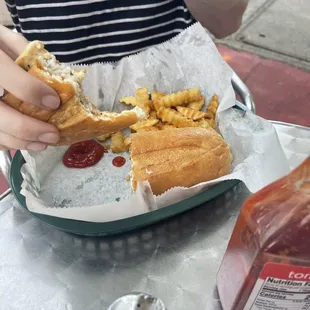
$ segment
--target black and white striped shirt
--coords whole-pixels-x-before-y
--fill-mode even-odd
[[[183,0],[75,0],[71,1],[61,0],[5,0],[12,17],[15,28],[29,40],[40,40],[44,42],[48,50],[54,53],[60,61],[74,63],[86,63],[116,61],[123,57],[140,51],[149,46],[160,43],[169,39],[189,26],[194,21]]]

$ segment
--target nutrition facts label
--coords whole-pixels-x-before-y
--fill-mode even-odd
[[[268,263],[264,267],[252,291],[244,310],[310,310],[310,268],[306,267],[293,266],[278,264],[272,264]]]

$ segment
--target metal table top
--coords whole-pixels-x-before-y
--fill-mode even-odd
[[[215,276],[241,206],[248,195],[248,191],[242,183],[222,196],[206,205],[156,225],[128,234],[107,238],[89,238],[70,235],[53,229],[33,218],[17,203],[11,193],[1,201],[0,214],[0,309],[22,309],[26,310],[47,309],[59,310],[68,309],[106,309],[118,297],[132,291],[139,291],[152,294],[162,299],[169,309],[220,309],[215,290]]]
[[[215,277],[241,206],[249,194],[245,186],[241,183],[223,195],[204,205],[171,219],[135,232],[108,238],[90,238],[71,235],[53,229],[33,218],[17,203],[12,195],[8,194],[0,203],[0,309],[47,310],[88,310],[107,309],[111,303],[119,297],[133,291],[138,291],[151,294],[162,299],[168,309],[189,310],[221,310],[215,287]],[[297,127],[281,123],[276,123],[279,129],[288,126]],[[297,157],[289,149],[290,161]],[[309,129],[298,127],[310,137]]]

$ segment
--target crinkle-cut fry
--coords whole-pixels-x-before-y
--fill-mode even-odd
[[[137,106],[138,106],[143,109],[148,116],[151,110],[151,103],[152,103],[149,99],[149,93],[147,88],[140,88],[135,91],[135,97]]]
[[[146,103],[142,105],[138,105],[145,113],[147,117],[150,113],[151,111],[150,103],[148,103],[150,102]]]
[[[215,115],[209,111],[205,111],[207,112],[203,112],[206,114],[205,118],[208,119],[214,119]]]
[[[206,128],[210,128],[210,126],[206,119],[202,119],[196,122],[197,123],[199,127]]]
[[[134,131],[138,131],[142,128],[145,127],[149,127],[153,126],[157,124],[159,120],[157,119],[145,119],[147,120],[143,120],[136,123],[130,126],[130,129]]]
[[[181,106],[177,106],[176,108],[178,112],[179,112],[184,116],[195,121],[203,118],[207,116],[207,114],[205,112],[199,111],[189,108]]]
[[[166,94],[164,93],[159,92],[155,91],[152,91],[151,93],[151,97],[152,101],[155,101],[162,97],[166,96]]]
[[[156,111],[158,111],[159,110],[161,106],[158,99],[154,101],[153,102],[155,112]]]
[[[213,100],[218,102],[218,97],[215,93],[212,97],[212,101]]]
[[[128,148],[124,142],[125,137],[123,133],[123,132],[119,131],[121,132],[117,132],[111,136],[111,149],[113,153],[118,153],[128,151]]]
[[[168,108],[161,107],[157,112],[158,117],[164,122],[166,122],[179,128],[186,127],[197,127],[200,125],[194,122],[195,121],[190,120],[178,112],[172,109]]]
[[[149,95],[148,88],[140,88],[136,89],[135,93],[135,97],[137,101],[138,105],[140,103],[144,103],[148,101],[149,99]]]
[[[155,111],[154,102],[151,100],[148,101],[148,105],[149,107],[151,112],[149,114],[153,111],[154,112]]]
[[[190,104],[186,107],[193,109],[194,110],[199,110],[197,111],[201,110],[201,109],[203,106],[205,102],[205,100],[204,96],[200,96],[202,97],[197,101],[196,101],[189,103]]]
[[[163,126],[162,124],[161,130],[173,129],[178,128],[173,125],[168,124],[164,124]]]
[[[216,126],[215,120],[211,119],[206,119],[204,118],[196,122],[199,126],[200,127],[204,128],[208,128],[212,127],[214,130]]]
[[[126,138],[125,136],[124,143],[128,149],[129,149],[129,148],[131,144],[131,136],[127,136]]]
[[[136,98],[133,96],[128,96],[120,98],[119,102],[120,100],[120,102],[128,105],[137,106]]]
[[[156,126],[159,130],[163,130],[168,129],[177,128],[176,126],[160,121],[156,124]]]
[[[96,140],[97,140],[101,142],[105,142],[107,139],[111,137],[113,133],[106,133],[108,134],[104,134],[97,137]]]
[[[159,121],[155,126],[160,130],[161,130],[163,126],[167,124],[168,123],[165,123],[160,120]]]
[[[207,108],[206,113],[207,113],[212,117],[208,117],[211,119],[215,119],[215,117],[219,104],[218,100],[218,96],[217,95],[213,95],[213,96]]]
[[[145,126],[147,127],[142,127],[137,129],[136,132],[147,131],[158,131],[159,129],[155,126]]]
[[[149,115],[152,110],[154,110],[153,102],[150,100],[149,100],[145,103],[141,104],[137,104],[137,106],[138,106],[145,112],[146,116],[150,116]]]
[[[175,93],[170,94],[162,97],[155,101],[154,105],[156,110],[156,106],[155,103],[157,103],[157,108],[164,107],[168,108],[187,104],[201,99],[201,93],[198,87],[197,87],[185,90]]]
[[[206,119],[206,120],[210,126],[214,129],[216,128],[216,123],[214,119]]]
[[[151,111],[149,116],[148,119],[157,119],[157,112],[155,111]]]

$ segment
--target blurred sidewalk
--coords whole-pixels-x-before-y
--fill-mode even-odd
[[[242,26],[238,32],[223,40],[216,40],[220,52],[224,58],[239,75],[249,88],[253,94],[257,109],[257,114],[267,119],[294,123],[310,127],[310,4],[310,0],[249,0],[249,5],[245,14]]]
[[[257,114],[267,119],[276,120],[298,124],[310,127],[310,4],[310,0],[249,0],[249,5],[244,17],[243,25],[239,31],[225,40],[216,40],[220,53],[247,85],[253,94],[257,109]],[[0,177],[0,193],[6,189],[5,181]],[[4,13],[0,17],[4,21],[8,21],[8,16]]]

